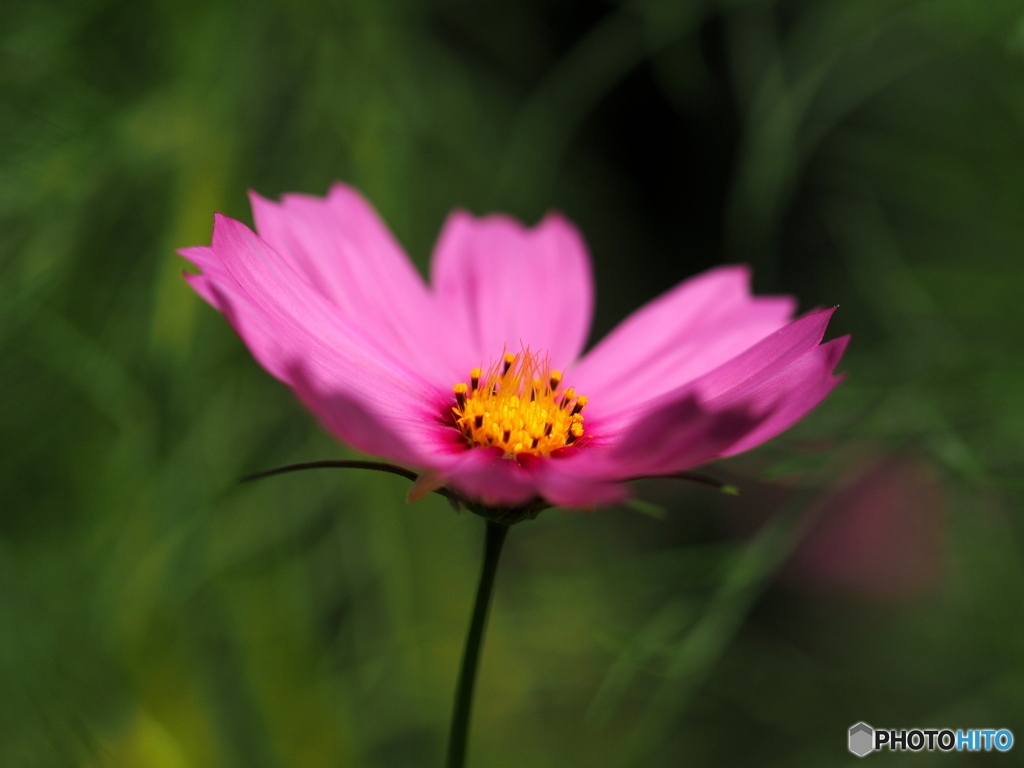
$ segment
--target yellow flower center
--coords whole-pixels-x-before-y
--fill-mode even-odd
[[[521,455],[548,456],[553,452],[578,441],[585,435],[583,410],[587,403],[587,396],[577,396],[574,389],[561,390],[562,374],[557,370],[550,370],[547,358],[539,359],[526,348],[517,355],[507,354],[484,375],[479,367],[470,370],[470,384],[460,383],[453,386],[457,404],[451,408],[457,426],[471,447],[500,447],[508,459]]]

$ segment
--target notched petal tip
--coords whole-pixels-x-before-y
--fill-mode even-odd
[[[260,210],[267,208],[275,208],[280,207],[280,203],[262,195],[254,189],[248,189],[247,196],[258,229],[259,227]]]
[[[852,334],[847,334],[820,345],[828,349],[828,358],[829,370],[833,371],[840,361],[846,350],[852,338]],[[845,372],[842,376],[846,376]]]
[[[358,198],[360,201],[365,200],[364,195],[355,187],[342,181],[333,181],[330,186],[327,193],[327,198],[344,197]]]

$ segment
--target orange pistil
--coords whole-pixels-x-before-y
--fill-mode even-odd
[[[583,410],[587,403],[586,396],[576,396],[574,389],[560,390],[562,375],[560,371],[552,371],[546,358],[540,359],[525,348],[518,355],[506,354],[484,374],[476,367],[470,373],[471,384],[459,383],[453,387],[457,403],[451,408],[455,423],[471,447],[500,447],[508,459],[521,455],[548,456],[555,450],[577,442],[585,435]]]

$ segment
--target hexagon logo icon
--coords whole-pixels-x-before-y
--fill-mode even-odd
[[[850,752],[859,757],[863,757],[874,750],[873,739],[874,731],[872,727],[860,721],[849,729],[848,746]]]

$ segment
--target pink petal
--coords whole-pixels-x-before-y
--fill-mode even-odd
[[[697,392],[704,402],[719,398],[728,393],[737,391],[737,387],[747,387],[774,376],[816,348],[821,341],[835,308],[809,312],[768,336],[722,365],[684,386],[680,391]]]
[[[444,445],[443,427],[435,422],[436,415],[425,412],[414,403],[405,402],[395,407],[387,408],[374,405],[364,393],[354,388],[339,387],[334,377],[316,375],[296,365],[291,377],[293,390],[302,403],[316,415],[326,430],[358,450],[418,468],[430,464],[432,452]]]
[[[535,352],[548,352],[553,367],[563,369],[579,355],[588,335],[593,303],[593,283],[586,246],[576,228],[560,215],[550,214],[532,230],[507,216],[497,215],[476,219],[462,210],[450,215],[436,246],[431,271],[433,286],[442,305],[448,312],[452,329],[467,328],[476,366],[498,359],[504,350],[517,352],[523,343]]]
[[[703,405],[691,396],[651,411],[627,432],[611,453],[618,478],[672,474],[703,463],[718,456],[757,427],[764,418],[742,404],[731,407],[716,409]]]
[[[562,458],[520,457],[519,461],[504,458],[497,450],[472,449],[456,455],[434,457],[435,465],[448,486],[471,498],[478,499],[495,506],[515,506],[540,497],[553,505],[591,509],[597,505],[619,503],[629,495],[629,490],[602,464],[604,471],[593,472],[567,471],[580,466],[575,460]],[[576,458],[587,458],[586,452],[580,452]]]
[[[740,400],[754,408],[763,407],[772,409],[770,415],[754,429],[720,455],[731,456],[755,447],[788,429],[819,405],[846,376],[831,376],[848,344],[850,336],[845,336],[821,345],[775,376],[731,393],[725,400]]]
[[[589,352],[566,378],[576,389],[590,398],[592,412],[610,415],[657,397],[695,379],[731,359],[788,323],[795,308],[795,302],[789,297],[752,297],[749,290],[750,272],[746,266],[731,266],[713,269],[685,281],[632,314]]]
[[[443,322],[432,293],[377,213],[357,190],[342,184],[334,184],[326,198],[287,193],[279,204],[249,193],[259,236],[348,318],[360,325],[371,337],[439,385],[448,386],[464,375],[468,350]]]
[[[742,406],[714,409],[702,405],[693,395],[671,401],[645,412],[616,434],[583,447],[571,457],[552,461],[551,472],[559,472],[581,486],[619,482],[633,478],[673,474],[715,458],[757,427],[766,416],[755,414]]]
[[[448,396],[369,337],[274,250],[241,223],[220,215],[216,216],[212,247],[187,249],[182,253],[204,271],[202,275],[187,276],[191,284],[216,307],[222,310],[260,364],[279,379],[292,386],[306,405],[340,438],[362,450],[409,463],[424,464],[424,456],[443,443],[443,427],[435,421]]]
[[[492,506],[513,506],[527,502],[539,494],[539,481],[538,476],[541,466],[537,463],[520,463],[503,457],[499,449],[478,449],[465,450],[458,456],[451,457],[440,471],[448,484],[469,498],[480,500]]]
[[[622,503],[630,495],[629,488],[622,483],[596,480],[567,473],[561,470],[557,460],[550,463],[547,469],[540,478],[540,495],[554,505],[564,507],[592,510],[598,505],[613,505]]]
[[[619,415],[616,419],[595,420],[591,427],[602,440],[563,465],[563,472],[593,479],[626,479],[633,476],[675,473],[719,457],[749,450],[789,427],[822,401],[841,379],[831,375],[848,341],[848,336],[818,347],[833,309],[808,314],[786,326],[727,363],[676,390]]]
[[[519,462],[502,457],[499,451],[475,449],[465,452],[442,470],[447,484],[470,498],[481,500],[492,506],[517,506],[540,496],[552,505],[591,509],[597,505],[618,503],[628,496],[628,489],[623,484],[566,473],[559,459],[522,457]]]

